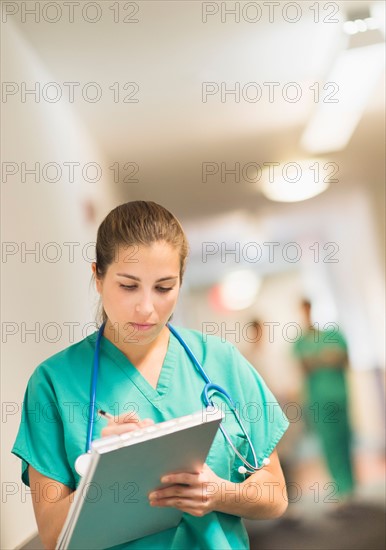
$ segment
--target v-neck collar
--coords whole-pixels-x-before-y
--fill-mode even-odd
[[[169,339],[167,351],[163,362],[156,388],[151,385],[125,355],[123,352],[104,336],[101,339],[101,356],[105,354],[126,375],[152,404],[160,402],[165,396],[169,389],[175,366],[177,361],[178,343],[173,334],[169,330]]]

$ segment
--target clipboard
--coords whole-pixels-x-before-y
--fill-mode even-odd
[[[120,435],[111,436],[94,440],[91,449],[91,460],[87,471],[78,486],[67,517],[57,542],[56,550],[101,550],[127,542],[177,526],[183,513],[175,508],[152,507],[149,503],[148,494],[157,487],[166,486],[161,484],[160,480],[163,475],[172,472],[197,472],[205,461],[220,423],[224,415],[219,409],[208,408],[193,414],[170,420]]]

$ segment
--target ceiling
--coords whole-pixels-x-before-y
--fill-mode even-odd
[[[226,163],[226,168],[247,163],[287,162],[308,156],[300,147],[300,137],[315,108],[311,87],[316,81],[323,85],[337,55],[348,43],[341,26],[348,13],[356,13],[384,2],[320,2],[320,23],[315,23],[315,12],[310,9],[312,2],[302,2],[302,16],[296,24],[287,22],[281,13],[286,2],[281,2],[272,24],[267,10],[262,12],[261,20],[255,23],[246,22],[241,11],[239,24],[229,15],[221,22],[222,3],[213,3],[220,11],[203,22],[204,3],[198,2],[139,2],[138,23],[114,23],[110,3],[100,2],[103,17],[92,25],[79,16],[70,24],[64,16],[55,24],[14,18],[20,34],[43,65],[53,82],[78,82],[74,103],[70,105],[108,162],[136,162],[139,167],[139,182],[117,185],[117,199],[151,199],[166,205],[184,219],[203,217],[238,210],[254,211],[261,208],[288,208],[265,200],[252,183],[244,180],[237,182],[230,176],[223,183],[218,175],[202,180],[202,163]],[[347,149],[330,155],[326,159],[338,163],[340,185],[364,184],[379,185],[383,180],[384,130],[384,82],[381,78]],[[101,100],[96,103],[85,101],[79,91],[90,82],[96,82],[102,91]],[[295,103],[284,100],[281,95],[284,85],[295,81],[302,92],[301,100]],[[247,83],[257,83],[263,93],[258,102],[245,101],[242,90],[251,97],[255,87],[245,88]],[[132,103],[122,101],[134,88],[122,89],[126,82],[134,82],[137,91],[132,97],[139,102]],[[240,102],[229,93],[222,102],[220,91],[229,90],[240,84]],[[211,83],[220,92],[203,98],[203,83]],[[269,101],[267,82],[279,82],[273,102]],[[339,24],[323,22],[328,17],[339,19]],[[130,3],[120,2],[120,9]],[[128,16],[122,10],[118,17]]]

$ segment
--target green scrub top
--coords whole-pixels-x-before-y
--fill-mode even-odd
[[[85,451],[86,443],[91,375],[96,337],[96,332],[81,341],[52,356],[37,367],[29,381],[25,396],[20,427],[12,452],[22,459],[22,481],[29,486],[28,464],[44,475],[75,489],[80,480],[74,466],[76,458]],[[120,350],[104,336],[101,340],[100,361],[97,386],[96,406],[115,415],[133,411],[141,418],[152,418],[156,423],[200,411],[203,406],[201,396],[205,382],[176,338],[170,334],[168,347],[156,389],[152,387]],[[179,332],[193,351],[213,382],[225,388],[233,399],[254,446],[259,463],[272,452],[288,426],[288,421],[261,377],[233,345],[214,336],[206,336],[197,331],[179,328]],[[178,526],[116,547],[120,549],[187,549],[193,550],[216,549],[249,549],[247,532],[240,517],[212,511],[203,518],[184,513]],[[218,430],[206,461],[209,466],[219,477],[236,482],[243,482],[247,476],[236,471],[242,463]],[[224,425],[240,453],[253,464],[253,460],[245,435],[231,413],[225,408]],[[93,437],[98,438],[107,421],[97,415]],[[213,400],[220,406],[222,400],[214,395]]]
[[[329,403],[345,403],[347,399],[346,374],[343,364],[338,363],[335,365],[324,364],[321,359],[319,364],[312,370],[306,374],[306,381],[309,398],[311,402],[317,402],[320,406],[325,407]],[[325,351],[339,351],[347,353],[347,345],[345,340],[340,332],[331,330],[327,331],[309,331],[294,343],[294,353],[300,360],[310,358],[318,357]]]

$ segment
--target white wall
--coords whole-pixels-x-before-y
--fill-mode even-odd
[[[81,327],[93,319],[93,295],[88,292],[91,273],[90,262],[83,258],[81,251],[84,245],[95,240],[95,224],[85,216],[84,201],[88,200],[94,204],[96,221],[100,221],[102,216],[114,205],[114,196],[102,177],[98,183],[89,184],[78,177],[72,184],[64,177],[56,183],[45,181],[35,182],[33,177],[27,176],[24,184],[21,180],[19,172],[2,183],[2,235],[3,239],[2,272],[2,341],[3,345],[1,379],[2,419],[2,464],[1,473],[2,485],[1,548],[8,549],[15,548],[37,531],[31,504],[20,481],[20,460],[10,454],[19,424],[21,404],[28,379],[35,367],[44,359],[82,337]],[[41,166],[49,162],[97,162],[103,165],[103,158],[70,108],[60,104],[8,102],[2,104],[3,162],[15,162],[20,170],[23,162],[29,167],[40,161]],[[2,70],[3,81],[46,82],[52,80],[29,47],[10,23],[3,26],[4,64]],[[65,322],[79,322],[72,340]],[[80,243],[74,250],[74,262],[70,258],[70,246],[62,243]],[[23,248],[37,251],[35,255],[21,253]],[[26,334],[24,329],[36,329],[35,334]],[[93,252],[91,246],[87,251],[90,257]]]

